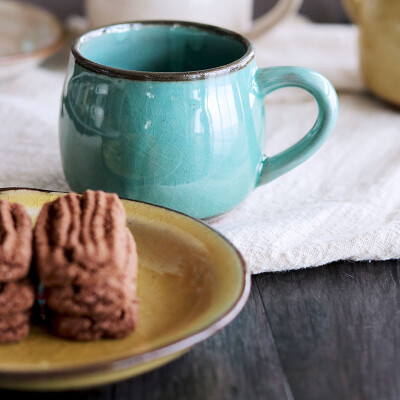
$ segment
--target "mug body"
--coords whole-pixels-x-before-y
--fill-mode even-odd
[[[252,24],[253,0],[181,0],[168,0],[164,6],[161,5],[159,0],[86,0],[85,5],[86,13],[92,27],[96,27],[128,20],[152,20],[156,19],[165,20],[178,20],[193,21],[216,25],[232,30],[244,32],[248,30]]]
[[[264,110],[263,99],[253,83],[256,70],[252,45],[241,36],[218,28],[193,23],[144,22],[118,25],[89,32],[74,43],[63,93],[60,120],[60,144],[64,172],[71,189],[81,193],[88,188],[118,193],[122,197],[153,203],[184,212],[198,218],[214,216],[230,210],[243,200],[257,185],[263,160],[264,134]]]

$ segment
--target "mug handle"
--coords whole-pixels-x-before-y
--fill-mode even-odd
[[[259,36],[272,28],[277,24],[283,19],[289,15],[294,14],[298,11],[303,1],[304,0],[278,0],[277,4],[267,13],[254,21],[251,28],[245,34],[249,39],[253,40]]]
[[[298,87],[307,91],[314,97],[317,102],[319,110],[317,119],[310,131],[298,142],[292,146],[278,154],[271,157],[264,156],[263,160],[258,184],[261,185],[270,182],[285,173],[291,170],[306,160],[318,150],[329,136],[336,122],[338,110],[338,101],[335,89],[327,79],[315,71],[306,68],[298,67],[271,67],[269,68],[261,68],[256,71],[255,80],[256,87],[261,95],[265,96],[274,91],[280,88],[287,87]]]

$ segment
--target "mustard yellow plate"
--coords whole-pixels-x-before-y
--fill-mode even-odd
[[[102,340],[94,342],[73,342],[56,337],[41,326],[33,327],[27,339],[19,344],[0,345],[0,387],[24,390],[58,390],[87,387],[105,384],[131,377],[158,367],[176,358],[196,344],[211,336],[234,319],[246,302],[250,288],[250,278],[240,254],[225,238],[201,222],[184,215],[160,207],[138,202],[124,200],[128,225],[134,235],[138,248],[140,268],[138,286],[140,305],[140,321],[137,331],[127,338],[118,340]],[[34,220],[45,202],[53,200],[63,194],[24,189],[8,189],[0,191],[0,198],[23,204]]]

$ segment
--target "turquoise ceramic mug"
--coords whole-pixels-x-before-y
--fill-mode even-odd
[[[194,23],[166,21],[147,21],[127,23],[105,27],[86,33],[72,44],[72,54],[63,92],[60,122],[60,145],[64,172],[71,189],[81,192],[89,188],[115,192],[122,197],[144,201],[168,207],[199,218],[214,216],[230,210],[243,200],[253,189],[274,179],[297,166],[313,154],[329,136],[337,118],[337,96],[331,84],[322,76],[312,70],[296,67],[256,68],[253,45],[241,35],[216,27]],[[281,153],[270,157],[263,154],[265,136],[264,97],[276,89],[289,86],[301,87],[313,95],[319,105],[319,114],[313,127],[302,140]]]

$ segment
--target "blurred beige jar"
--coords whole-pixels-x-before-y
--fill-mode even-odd
[[[400,107],[400,0],[342,0],[345,7],[349,15],[357,24],[359,28],[360,68],[366,85],[372,92],[383,99]]]
[[[253,0],[112,0],[85,0],[85,6],[91,27],[96,27],[122,21],[137,20],[152,20],[157,19],[166,20],[187,20],[215,25],[240,32],[250,38],[254,38],[270,29],[288,15],[294,14],[300,7],[302,0],[279,0],[270,12],[256,20],[252,21],[253,9]]]

